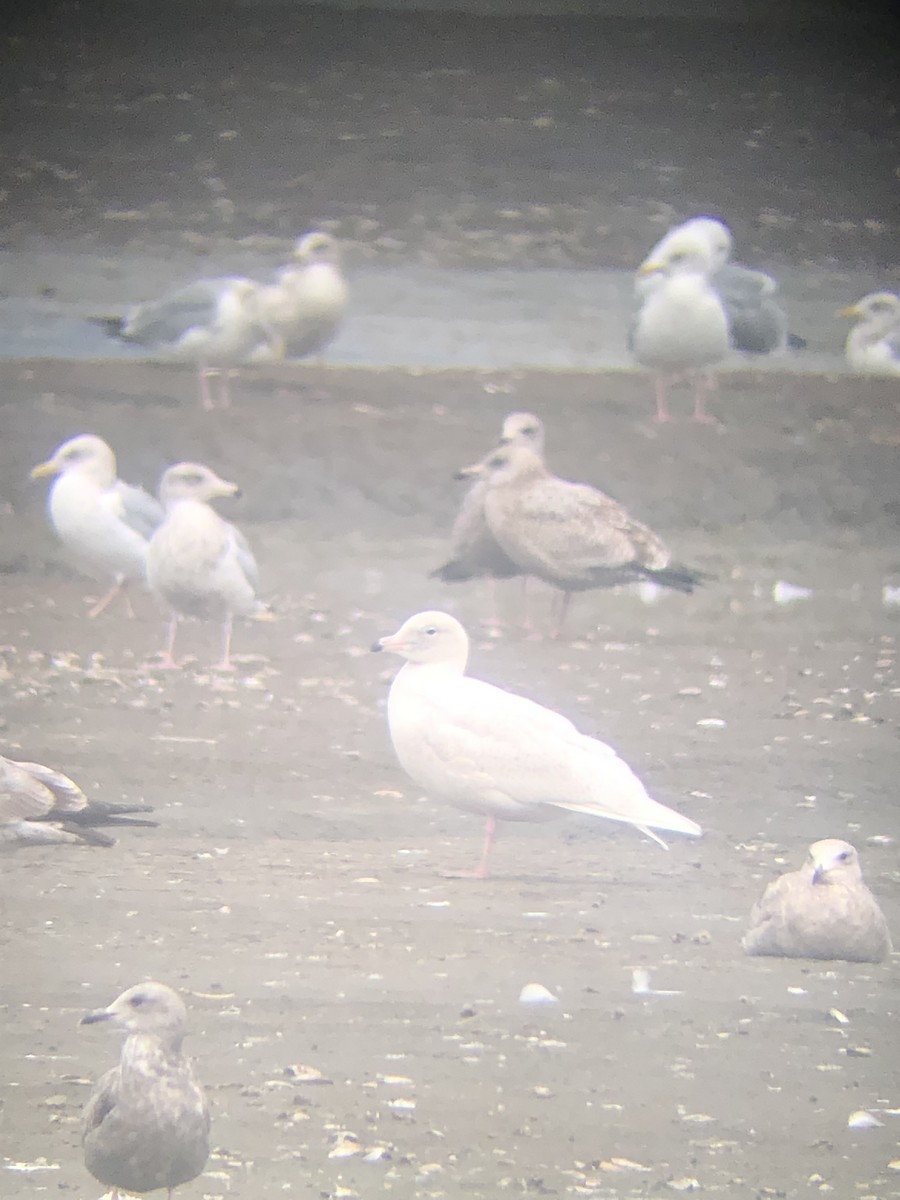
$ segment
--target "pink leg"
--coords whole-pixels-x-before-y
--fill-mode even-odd
[[[665,375],[660,374],[655,377],[655,389],[656,411],[654,419],[657,423],[665,423],[672,420],[667,408],[667,379]]]
[[[216,407],[209,386],[209,376],[214,373],[209,370],[205,365],[201,365],[198,370],[198,378],[201,406],[204,411],[212,411]]]
[[[479,865],[475,869],[450,872],[440,872],[444,878],[456,878],[485,879],[489,877],[489,858],[497,828],[497,821],[495,817],[489,816],[486,823],[482,855]]]
[[[118,595],[121,592],[124,585],[124,580],[119,579],[105,595],[98,600],[88,612],[88,617],[92,619],[96,618]],[[128,602],[126,596],[126,600],[130,611],[130,602]],[[134,615],[132,610],[129,615]]]
[[[714,393],[716,389],[716,380],[714,375],[700,373],[695,380],[695,397],[693,417],[694,421],[707,424],[720,424],[717,418],[706,412],[705,404],[706,397]]]
[[[181,668],[174,658],[174,649],[178,626],[178,615],[173,615],[170,619],[167,629],[167,640],[165,648],[160,655],[160,660],[156,663],[146,664],[154,669],[161,670],[172,670]]]
[[[212,669],[219,671],[229,672],[235,669],[230,657],[233,617],[229,614],[223,625],[222,657],[219,663],[215,664]]]

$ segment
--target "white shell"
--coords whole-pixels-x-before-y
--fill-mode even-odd
[[[538,983],[529,983],[524,986],[521,991],[519,997],[519,1002],[523,1004],[538,1005],[550,1005],[558,1003],[558,998],[545,987]]]
[[[783,580],[779,580],[772,587],[772,597],[776,604],[783,605],[791,603],[798,600],[810,598],[813,594],[812,589],[795,585]]]
[[[848,1118],[848,1127],[858,1129],[862,1129],[883,1127],[883,1122],[871,1113],[865,1110],[855,1110]]]

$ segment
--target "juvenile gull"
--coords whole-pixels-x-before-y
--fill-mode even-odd
[[[297,241],[294,251],[294,261],[281,268],[274,283],[260,286],[258,292],[259,310],[267,327],[275,332],[279,343],[277,349],[290,359],[299,359],[322,351],[334,338],[344,317],[348,301],[348,288],[340,268],[340,248],[335,238],[323,231],[312,231]],[[253,354],[253,361],[259,361],[273,356],[273,347],[268,341]]]
[[[97,1083],[83,1113],[82,1142],[86,1168],[100,1183],[112,1189],[111,1200],[118,1200],[120,1191],[143,1194],[165,1187],[170,1200],[175,1188],[198,1177],[208,1160],[210,1118],[205,1096],[182,1049],[188,1016],[180,996],[168,986],[150,981],[124,991],[109,1007],[84,1016],[81,1025],[110,1021],[126,1032],[119,1065],[106,1072]]]
[[[900,377],[900,296],[886,292],[868,294],[852,305],[841,310],[840,315],[858,319],[847,338],[845,346],[845,357],[852,369],[860,374],[887,377]]]
[[[579,732],[567,718],[530,700],[465,675],[469,642],[462,624],[446,613],[431,611],[410,617],[395,634],[377,640],[372,650],[390,650],[407,660],[391,685],[388,706],[389,728],[395,752],[406,773],[432,796],[487,817],[484,851],[475,876],[485,878],[497,820],[543,821],[559,815],[562,809],[629,823],[664,846],[652,829],[700,835],[698,824],[652,799],[639,779],[611,747]]]
[[[31,479],[56,475],[49,494],[48,507],[51,523],[64,546],[87,572],[112,576],[113,586],[89,611],[89,617],[96,617],[122,590],[128,581],[145,579],[148,540],[163,518],[161,505],[142,489],[118,480],[115,455],[107,443],[95,435],[80,435],[60,445],[50,459],[33,468]]]
[[[88,843],[106,846],[115,845],[115,840],[94,827],[101,825],[128,825],[155,826],[157,822],[126,815],[152,811],[147,805],[124,805],[90,802],[78,786],[66,776],[40,764],[12,760],[0,755],[0,849],[14,849],[21,846],[55,843]]]
[[[508,578],[521,574],[520,569],[501,548],[488,526],[484,508],[488,485],[486,475],[475,475],[465,493],[451,532],[451,548],[448,560],[431,574],[445,582],[465,581],[473,578],[486,577],[491,580]],[[512,412],[504,418],[499,445],[528,445],[539,455],[543,455],[544,441],[544,425],[536,415],[525,412]],[[459,477],[469,477],[464,470],[459,473]]]
[[[707,237],[696,230],[682,229],[675,231],[657,247],[659,254],[649,256],[638,270],[640,305],[631,333],[631,347],[637,360],[655,371],[656,421],[663,422],[671,420],[667,405],[667,391],[670,383],[681,377],[692,377],[694,388],[694,419],[699,422],[716,423],[705,409],[706,398],[715,388],[715,377],[711,370],[730,352],[729,321],[720,295],[710,282],[715,259]]]
[[[750,926],[741,943],[746,954],[858,962],[880,962],[891,953],[891,941],[886,921],[875,898],[864,883],[857,853],[853,846],[841,839],[825,839],[811,845],[806,863],[800,870],[785,874],[769,884],[751,912]]]
[[[642,272],[647,264],[667,257],[673,245],[677,247],[696,237],[705,241],[710,253],[710,281],[722,301],[728,321],[730,342],[733,349],[749,354],[765,354],[784,349],[788,344],[803,345],[802,340],[789,334],[787,317],[777,298],[777,282],[766,273],[730,261],[733,244],[732,232],[723,221],[709,217],[696,217],[674,227],[650,251],[638,275],[637,285],[639,294],[646,290],[648,275]]]
[[[233,670],[230,655],[233,618],[237,615],[249,616],[263,609],[254,592],[258,583],[257,564],[246,540],[237,528],[221,518],[208,502],[217,497],[233,497],[240,493],[237,485],[223,480],[205,465],[186,462],[170,467],[163,475],[159,489],[166,516],[149,543],[147,573],[150,588],[171,612],[166,648],[157,667],[176,668],[173,655],[179,617],[185,615],[222,621],[223,636],[222,659],[213,669]]]
[[[469,471],[487,479],[484,507],[487,524],[498,544],[522,573],[535,576],[560,589],[563,593],[555,636],[561,631],[572,592],[647,580],[688,594],[706,577],[702,572],[672,563],[670,553],[660,537],[632,516],[615,500],[589,485],[572,483],[550,474],[539,455],[526,445],[511,444],[499,448]]]
[[[229,276],[201,279],[168,293],[159,299],[137,305],[123,318],[99,319],[110,334],[123,340],[149,348],[170,358],[196,363],[201,406],[211,411],[216,404],[209,387],[209,377],[221,375],[219,403],[224,408],[231,402],[227,369],[240,363],[263,341],[270,345],[273,357],[281,357],[283,346],[277,334],[268,324],[259,309],[258,285],[245,277]]]

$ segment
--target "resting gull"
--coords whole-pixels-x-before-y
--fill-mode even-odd
[[[294,249],[293,262],[281,268],[274,284],[260,285],[258,295],[259,310],[267,327],[276,333],[286,358],[299,359],[321,352],[335,336],[344,316],[348,301],[348,288],[340,268],[340,248],[335,238],[323,231],[313,231],[298,240]],[[272,357],[273,346],[268,341],[253,354],[254,362]]]
[[[721,299],[728,319],[730,342],[733,349],[748,354],[765,354],[784,349],[787,345],[802,346],[804,341],[788,333],[787,317],[777,298],[778,284],[769,274],[730,261],[733,244],[732,232],[723,221],[709,217],[695,217],[673,228],[653,247],[642,266],[667,257],[671,249],[698,237],[706,242],[710,255],[710,281]],[[637,285],[639,295],[646,291],[648,275],[639,271]]]
[[[857,852],[848,842],[826,838],[811,845],[806,863],[800,870],[784,874],[767,886],[761,899],[752,909],[749,929],[741,942],[746,954],[858,962],[880,962],[891,953],[891,941],[886,921],[875,898],[864,883]]]
[[[88,843],[106,846],[115,845],[115,840],[94,827],[102,825],[123,825],[156,826],[155,821],[129,815],[152,811],[149,806],[110,804],[98,801],[90,802],[78,786],[66,776],[41,764],[12,760],[0,755],[0,849],[14,849],[21,846],[55,843]]]
[[[473,578],[486,577],[492,580],[512,577],[521,574],[520,569],[501,548],[488,527],[484,507],[488,484],[486,476],[476,475],[465,494],[451,532],[451,551],[447,561],[431,575],[445,582],[467,581]],[[523,444],[531,446],[538,455],[543,455],[544,439],[544,425],[536,415],[525,412],[511,412],[504,418],[499,445]],[[468,477],[464,469],[458,477]]]
[[[851,329],[845,344],[845,357],[851,368],[860,374],[888,377],[900,377],[900,296],[886,292],[868,294],[850,307],[842,309],[840,315],[858,319],[858,323]]]
[[[542,821],[559,815],[561,809],[627,823],[664,845],[651,829],[701,835],[698,824],[650,798],[640,780],[610,746],[578,732],[569,719],[530,700],[465,675],[469,642],[462,624],[444,612],[424,612],[409,618],[395,634],[377,640],[372,649],[395,652],[407,660],[391,684],[388,706],[390,734],[398,758],[406,773],[432,796],[487,817],[486,839],[476,877],[487,877],[489,855],[498,820]]]
[[[187,462],[170,467],[162,477],[159,491],[166,517],[151,540],[148,552],[147,575],[150,588],[171,612],[166,648],[157,667],[176,668],[173,655],[179,617],[185,615],[222,621],[223,633],[222,659],[213,669],[232,670],[230,651],[233,619],[237,615],[249,616],[264,609],[254,594],[258,581],[257,565],[246,539],[235,527],[221,518],[208,502],[217,497],[232,497],[239,494],[238,485],[225,481],[204,465]]]
[[[118,1200],[120,1192],[144,1193],[166,1188],[170,1200],[175,1188],[198,1177],[208,1160],[210,1116],[205,1095],[182,1048],[186,1033],[187,1013],[180,996],[168,986],[148,981],[124,991],[110,1006],[83,1017],[81,1025],[110,1021],[127,1032],[119,1063],[99,1079],[83,1113],[82,1142],[86,1168],[101,1183],[111,1189],[111,1200]]]
[[[277,333],[268,325],[259,308],[258,284],[244,277],[229,276],[196,280],[157,299],[137,305],[123,318],[102,318],[98,320],[113,336],[152,349],[170,358],[197,364],[200,401],[203,409],[212,410],[216,405],[209,387],[209,377],[221,375],[219,402],[223,408],[231,402],[227,369],[245,360],[262,341],[270,344],[272,357],[281,357],[283,345]]]
[[[145,579],[148,540],[164,516],[159,502],[142,489],[118,480],[115,455],[107,443],[95,435],[80,435],[60,445],[51,458],[35,467],[31,473],[32,479],[55,475],[48,502],[49,515],[55,531],[64,545],[89,573],[100,573],[113,576],[113,586],[90,610],[88,615],[93,618],[103,611],[129,581]]]
[[[560,634],[572,592],[648,580],[688,594],[706,577],[702,572],[672,563],[670,552],[657,534],[631,516],[621,504],[589,485],[569,482],[550,473],[537,453],[526,445],[513,444],[501,447],[468,471],[486,479],[484,509],[488,527],[502,549],[523,573],[540,578],[563,591],[555,637]]]

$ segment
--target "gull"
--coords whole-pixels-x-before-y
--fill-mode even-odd
[[[173,655],[180,615],[220,620],[223,631],[222,659],[213,669],[232,671],[230,652],[233,619],[237,615],[249,616],[264,609],[254,596],[258,580],[257,566],[249,545],[240,531],[220,517],[208,503],[214,498],[239,496],[238,485],[223,480],[205,465],[185,462],[170,467],[162,477],[159,492],[166,516],[149,543],[147,569],[148,586],[171,612],[166,648],[157,667],[177,668]]]
[[[146,982],[126,990],[108,1007],[84,1016],[81,1025],[110,1022],[126,1032],[119,1064],[106,1072],[97,1083],[83,1113],[82,1141],[86,1168],[99,1182],[111,1189],[111,1200],[119,1200],[120,1192],[144,1193],[165,1188],[170,1200],[176,1187],[199,1176],[208,1160],[210,1117],[205,1095],[182,1048],[186,1033],[187,1013],[181,998],[172,988],[158,982]]]
[[[875,898],[864,883],[857,852],[851,844],[838,839],[824,839],[811,845],[805,865],[799,870],[785,874],[769,884],[751,913],[750,926],[741,943],[746,954],[858,962],[880,962],[891,953],[891,941],[886,921]]]
[[[156,500],[141,488],[129,485],[118,480],[115,455],[107,443],[96,435],[80,435],[65,442],[56,449],[51,458],[33,468],[31,479],[56,476],[49,493],[48,508],[51,522],[60,540],[80,565],[89,572],[113,576],[113,586],[88,612],[89,617],[94,618],[105,609],[130,581],[145,579],[148,540],[163,518],[162,508]]]
[[[647,258],[638,269],[640,305],[631,333],[631,348],[638,362],[655,370],[656,421],[665,422],[671,419],[667,406],[668,384],[681,377],[691,377],[694,384],[694,420],[705,423],[718,423],[706,412],[705,399],[715,388],[715,377],[711,370],[730,352],[729,320],[721,297],[709,280],[716,262],[708,238],[696,230],[675,231],[657,247],[658,253]]]
[[[221,408],[230,405],[230,393],[227,368],[238,365],[262,342],[268,343],[275,358],[283,355],[283,345],[278,335],[268,324],[259,309],[259,287],[253,280],[239,276],[200,279],[166,294],[160,298],[137,305],[123,318],[97,318],[112,336],[152,349],[176,360],[193,362],[197,365],[200,403],[207,412],[217,407],[209,386],[209,377],[221,375],[219,401]]]
[[[278,340],[276,347],[287,359],[300,359],[320,352],[334,339],[345,313],[349,295],[347,285],[340,268],[340,249],[336,239],[326,232],[316,230],[297,240],[293,254],[294,261],[280,268],[275,283],[258,286],[258,308],[266,327],[274,332]],[[267,341],[254,352],[253,361],[260,361],[272,357],[273,345]]]
[[[662,539],[612,498],[588,485],[569,482],[550,473],[537,453],[525,444],[503,445],[466,472],[486,479],[484,511],[491,534],[521,573],[541,578],[563,592],[555,636],[560,634],[572,592],[647,580],[689,594],[706,576],[700,571],[675,564]]]
[[[710,281],[720,298],[728,319],[730,343],[733,349],[748,354],[766,354],[782,350],[788,345],[798,348],[806,344],[802,340],[789,333],[787,318],[777,298],[778,284],[769,274],[730,261],[733,245],[733,237],[727,225],[719,219],[708,217],[695,217],[673,228],[650,251],[638,275],[637,286],[639,295],[646,290],[647,273],[640,274],[646,264],[666,257],[673,246],[678,247],[684,240],[698,237],[706,243],[710,256]]]
[[[105,846],[115,845],[115,840],[94,827],[101,825],[123,825],[156,826],[156,821],[136,818],[129,815],[152,811],[149,806],[110,804],[98,801],[90,802],[79,787],[71,779],[59,772],[37,763],[13,760],[0,755],[0,849],[8,850],[23,846],[53,843],[87,843]]]
[[[608,745],[580,733],[567,718],[530,700],[466,675],[469,641],[463,626],[446,612],[428,611],[410,617],[395,634],[378,639],[371,649],[392,651],[407,660],[392,683],[388,703],[389,732],[399,761],[406,773],[432,796],[487,817],[485,844],[476,877],[487,878],[489,857],[498,820],[543,821],[559,815],[562,809],[630,824],[665,847],[653,829],[699,836],[702,830],[695,822],[653,800],[631,768]]]
[[[851,368],[859,374],[888,377],[900,377],[900,296],[886,292],[868,294],[854,304],[841,310],[839,315],[859,319],[848,335],[845,346],[845,357]]]
[[[448,560],[430,575],[446,582],[457,582],[486,576],[492,583],[492,598],[496,624],[496,601],[493,589],[494,580],[514,577],[522,573],[500,546],[488,526],[484,508],[488,485],[487,477],[475,476],[470,481],[451,531],[451,548]],[[499,445],[521,444],[528,445],[539,455],[543,454],[545,431],[540,418],[529,412],[511,412],[504,418]],[[458,473],[457,478],[469,478],[466,468]]]

